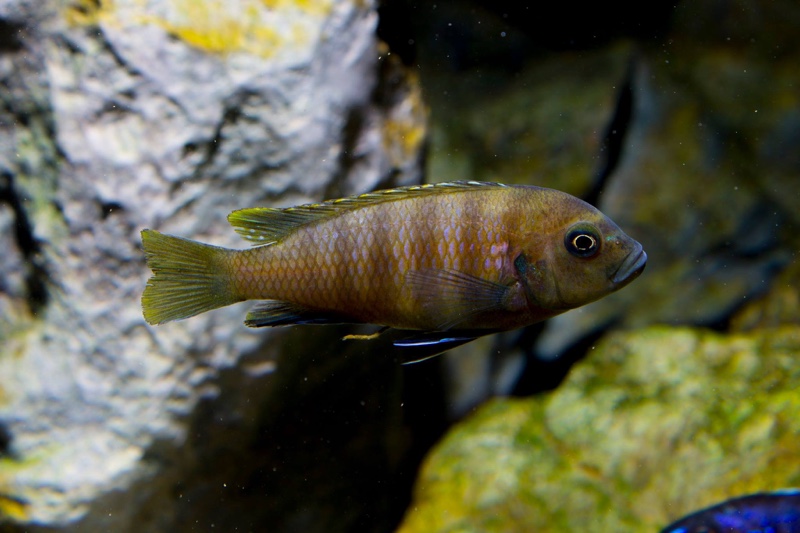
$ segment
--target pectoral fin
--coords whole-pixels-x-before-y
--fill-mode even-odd
[[[251,310],[246,317],[245,324],[249,327],[269,327],[308,324],[326,325],[337,324],[356,323],[351,318],[334,313],[314,310],[283,301],[269,300],[260,304]]]
[[[443,331],[454,328],[481,313],[503,310],[509,290],[509,286],[451,269],[426,269],[408,272],[406,279],[406,287],[411,291],[414,298],[422,303],[423,308],[439,320],[432,329]]]

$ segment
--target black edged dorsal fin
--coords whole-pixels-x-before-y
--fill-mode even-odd
[[[286,208],[248,208],[235,211],[228,216],[228,221],[242,237],[256,245],[273,244],[281,240],[298,228],[345,212],[380,203],[420,196],[460,191],[483,187],[507,187],[506,185],[492,182],[455,181],[443,183],[409,186],[372,192],[340,199],[326,201],[318,204],[310,204]]]

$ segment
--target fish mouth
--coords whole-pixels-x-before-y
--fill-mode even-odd
[[[636,247],[623,261],[612,277],[612,282],[616,284],[630,282],[641,274],[646,265],[647,259],[647,255],[640,244],[636,242]]]

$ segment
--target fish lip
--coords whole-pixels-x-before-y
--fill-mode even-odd
[[[626,257],[612,276],[612,282],[616,284],[632,281],[644,270],[647,260],[647,256],[642,247],[638,242],[636,248]]]

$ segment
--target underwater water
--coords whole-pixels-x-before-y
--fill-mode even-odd
[[[800,9],[794,1],[659,2],[636,8],[619,3],[526,5],[515,2],[306,2],[119,0],[113,2],[8,2],[0,8],[0,466],[0,531],[541,532],[657,532],[687,515],[742,496],[800,487],[800,265],[800,71]],[[646,249],[649,264],[638,280],[609,296],[531,327],[484,337],[419,364],[403,365],[390,339],[341,340],[347,334],[371,334],[375,328],[343,325],[251,330],[241,323],[251,304],[240,304],[156,327],[145,323],[140,300],[149,275],[139,234],[145,227],[225,247],[247,248],[225,219],[231,211],[255,206],[287,207],[389,187],[458,180],[495,181],[555,188],[592,203]],[[757,527],[781,532],[794,500],[772,507],[746,498],[735,513],[760,513]]]

